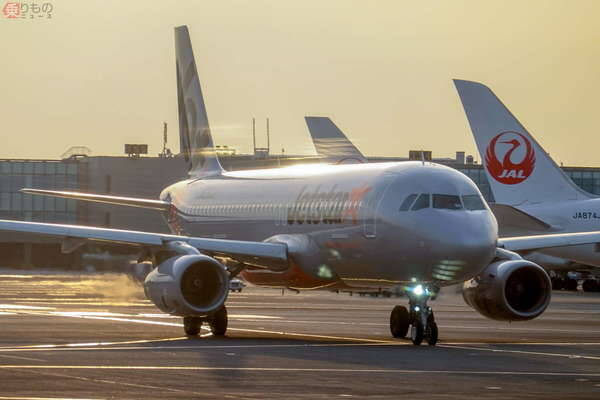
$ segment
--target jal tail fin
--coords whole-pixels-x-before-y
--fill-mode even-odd
[[[318,154],[327,159],[339,163],[358,162],[363,163],[368,162],[364,156],[334,123],[330,118],[322,117],[306,116],[305,119],[314,144]]]
[[[574,184],[571,180],[557,165],[507,108],[488,87],[480,83],[462,80],[453,80],[459,94],[482,160],[492,192],[497,203],[516,205],[583,199],[592,197]]]
[[[190,38],[187,26],[175,27],[175,39],[178,101],[179,121],[181,150],[189,167],[189,175],[199,177],[222,174],[223,169],[218,159],[211,134],[205,105],[198,75]]]

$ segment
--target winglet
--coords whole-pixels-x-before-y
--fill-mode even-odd
[[[181,151],[189,165],[189,175],[199,177],[222,174],[223,170],[217,156],[211,134],[205,105],[198,75],[190,38],[187,26],[175,27],[176,69]]]

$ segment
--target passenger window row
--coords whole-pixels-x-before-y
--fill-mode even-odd
[[[270,215],[281,211],[285,205],[276,203],[266,203],[262,204],[243,204],[239,205],[235,204],[224,204],[206,205],[191,207],[183,206],[179,208],[188,215],[197,216],[246,216],[250,214],[257,215]]]
[[[476,194],[459,196],[458,195],[438,194],[420,193],[422,194],[411,194],[405,198],[398,211],[415,211],[427,208],[458,210],[464,209],[472,211],[485,209],[485,205],[480,195]]]

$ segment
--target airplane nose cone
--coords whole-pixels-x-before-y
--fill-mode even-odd
[[[497,228],[493,220],[484,216],[485,212],[471,213],[465,212],[454,215],[450,214],[439,218],[440,224],[429,245],[433,261],[431,272],[431,277],[435,280],[447,281],[466,280],[471,278],[485,268],[492,260],[496,250]]]

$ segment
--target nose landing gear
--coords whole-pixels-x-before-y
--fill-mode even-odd
[[[410,325],[410,337],[414,345],[420,345],[425,339],[429,345],[433,346],[437,343],[438,337],[438,328],[434,317],[433,310],[426,304],[433,293],[433,290],[421,285],[417,285],[409,288],[407,292],[409,299],[409,311],[403,306],[396,306],[392,311],[390,318],[390,329],[393,337],[400,338],[406,337]]]

